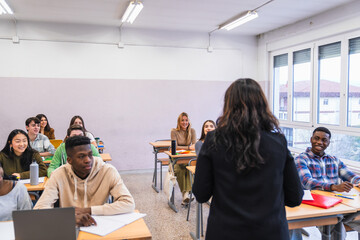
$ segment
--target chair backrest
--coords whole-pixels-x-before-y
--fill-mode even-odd
[[[191,159],[188,164],[188,166],[196,166],[197,159],[195,158],[193,159]]]
[[[64,140],[59,139],[53,139],[51,141],[50,139],[50,143],[55,147],[56,150],[59,146],[63,141]]]

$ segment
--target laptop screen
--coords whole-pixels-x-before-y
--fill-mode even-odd
[[[24,240],[22,239],[31,240],[50,240],[48,239],[57,240],[72,239],[76,240],[77,236],[76,230],[75,213],[75,208],[54,208],[52,209],[28,210],[14,211],[12,212],[14,226],[15,236],[16,240]]]

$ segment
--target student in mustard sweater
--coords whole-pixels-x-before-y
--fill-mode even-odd
[[[48,169],[47,172],[48,177],[50,177],[52,172],[59,167],[67,162],[67,156],[65,148],[65,143],[61,143],[59,147],[57,149],[52,160]],[[67,131],[67,135],[64,141],[69,137],[76,136],[85,136],[85,131],[83,127],[79,125],[73,125],[69,127]],[[91,145],[93,156],[100,157],[100,155],[94,145]]]
[[[29,169],[33,159],[39,164],[39,177],[46,176],[47,169],[40,156],[38,152],[32,149],[29,143],[30,142],[29,137],[26,132],[20,129],[14,129],[9,135],[5,147],[1,150],[0,155],[0,163],[2,164],[4,172],[7,176],[13,175],[17,177],[22,179],[26,179],[30,178],[30,173]]]

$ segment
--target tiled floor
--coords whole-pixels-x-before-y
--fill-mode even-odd
[[[152,172],[147,171],[140,173],[131,173],[125,172],[120,174],[129,190],[135,199],[136,207],[141,213],[146,213],[147,215],[144,219],[152,234],[154,240],[190,240],[190,231],[195,231],[195,221],[196,215],[194,202],[191,207],[189,222],[186,221],[187,208],[181,207],[181,194],[177,186],[175,190],[175,204],[178,210],[178,214],[171,210],[167,203],[167,200],[164,192],[156,193],[151,186],[152,180]],[[318,240],[322,238],[316,227],[306,228],[306,230],[310,233],[310,237],[303,236],[303,240]],[[209,207],[207,204],[203,204],[204,224],[204,234],[205,232],[207,219],[209,212]],[[346,240],[357,240],[357,232],[348,232]],[[163,177],[166,176],[164,172]]]

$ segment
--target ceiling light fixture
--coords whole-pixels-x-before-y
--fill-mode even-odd
[[[13,14],[13,12],[11,8],[9,6],[5,1],[6,0],[0,0],[0,15],[3,14]]]
[[[246,13],[235,17],[220,25],[219,24],[219,29],[223,29],[230,30],[241,25],[258,17],[258,15],[256,11],[248,11]]]
[[[217,29],[215,30],[222,29],[230,30],[239,26],[258,17],[258,13],[255,11],[275,0],[269,0],[269,1],[252,10],[247,11],[236,16],[219,25]]]
[[[132,24],[135,20],[138,15],[143,8],[143,4],[141,2],[137,1],[131,1],[124,14],[122,18],[122,22],[128,22]]]

